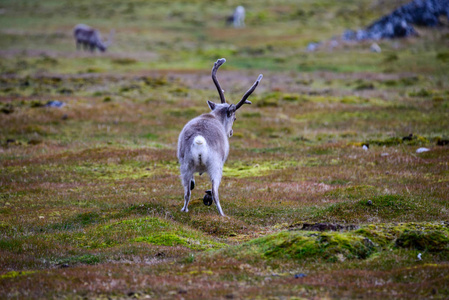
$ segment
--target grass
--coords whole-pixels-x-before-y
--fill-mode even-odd
[[[246,27],[240,30],[225,26],[225,18],[239,2],[173,1],[168,5],[159,1],[89,2],[90,1],[3,1],[0,6],[0,228],[0,298],[183,298],[187,299],[260,298],[447,298],[448,254],[448,148],[436,144],[449,138],[447,41],[447,22],[437,29],[418,28],[421,36],[404,40],[378,41],[383,53],[369,52],[370,42],[354,44],[341,41],[331,50],[329,40],[349,28],[359,28],[404,2],[345,1],[344,5],[331,1],[283,1],[242,2],[247,10]],[[219,194],[226,217],[219,217],[215,207],[203,205],[202,197],[210,185],[207,175],[197,176],[188,213],[181,213],[183,191],[176,156],[177,137],[184,124],[194,117],[208,111],[206,100],[219,101],[209,73],[214,60],[225,56],[228,61],[217,74],[229,102],[237,102],[261,72],[265,77],[250,99],[254,104],[238,111]],[[114,43],[105,54],[76,52],[71,31],[77,22],[95,26],[106,37],[110,29],[115,29]],[[319,51],[307,52],[308,43],[323,41]],[[47,102],[57,100],[66,104],[60,108],[46,107]],[[429,148],[429,152],[415,153],[419,147]]]

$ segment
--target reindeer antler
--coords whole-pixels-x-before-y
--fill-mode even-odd
[[[242,98],[236,105],[236,110],[240,108],[243,104],[251,104],[251,102],[246,99],[253,93],[253,92],[256,88],[263,77],[263,76],[261,73],[258,77],[258,78],[251,88],[246,92]]]
[[[218,91],[220,97],[221,103],[226,103],[226,100],[222,89],[216,77],[216,73],[219,67],[226,62],[226,59],[222,58],[220,59],[218,59],[214,64],[212,71],[212,78],[215,85]]]

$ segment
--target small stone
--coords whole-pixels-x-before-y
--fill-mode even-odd
[[[304,273],[299,273],[294,275],[295,279],[302,278],[306,277],[307,275]]]
[[[370,47],[371,52],[380,53],[382,52],[380,51],[382,51],[380,47],[377,43],[373,43]]]
[[[307,47],[307,51],[312,52],[316,51],[318,48],[320,44],[319,43],[315,43],[311,42],[313,43],[309,43]]]
[[[416,153],[421,153],[430,151],[430,149],[423,147],[419,148],[416,150]]]
[[[373,204],[371,200],[368,200],[367,203],[368,205],[372,205]]]
[[[57,100],[51,100],[53,101],[49,101],[43,106],[48,107],[54,107],[59,108],[65,106],[65,103]]]

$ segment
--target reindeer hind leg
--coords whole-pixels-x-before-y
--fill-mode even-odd
[[[184,189],[184,205],[181,211],[186,212],[188,212],[188,206],[190,199],[191,196],[192,182],[194,183],[193,174],[192,172],[186,171],[184,173],[183,171],[181,175],[182,177],[182,181]]]
[[[217,207],[218,211],[221,216],[225,216],[225,214],[224,214],[220,204],[218,190],[221,178],[217,178],[212,180],[212,197]]]

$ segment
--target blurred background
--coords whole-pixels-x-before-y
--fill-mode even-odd
[[[449,30],[447,18],[441,15],[442,26],[434,27],[415,27],[419,35],[409,38],[377,41],[382,53],[373,52],[370,47],[374,41],[343,41],[341,37],[347,29],[357,30],[363,28],[409,1],[405,0],[384,1],[380,0],[310,1],[285,0],[233,1],[158,1],[150,0],[112,1],[64,0],[60,1],[4,0],[0,2],[0,72],[11,74],[30,74],[42,72],[61,73],[90,73],[169,69],[209,69],[212,61],[225,56],[230,63],[226,67],[242,69],[257,69],[307,72],[321,70],[340,72],[430,72],[437,74],[447,73]],[[72,28],[81,23],[98,29],[105,41],[111,30],[115,31],[112,44],[105,53],[92,55],[88,52],[76,51]],[[239,4],[245,6],[245,28],[237,28],[225,22]]]

